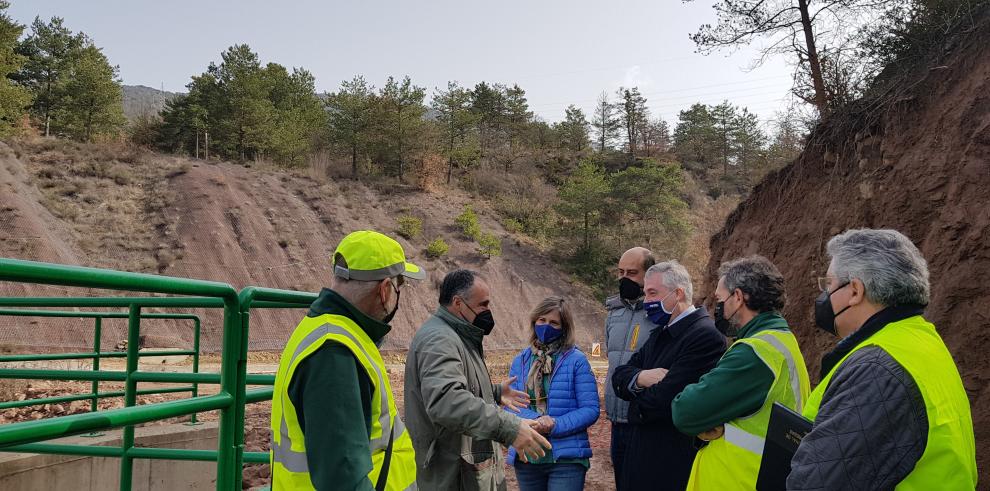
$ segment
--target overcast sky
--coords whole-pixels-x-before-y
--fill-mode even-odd
[[[749,108],[765,121],[787,105],[791,71],[782,58],[770,59],[760,67],[749,71],[757,50],[749,48],[733,53],[698,54],[688,36],[704,23],[716,22],[711,0],[683,3],[679,0],[601,1],[578,0],[418,1],[364,1],[100,0],[11,0],[10,16],[26,25],[36,17],[62,16],[70,29],[87,33],[119,69],[124,83],[184,92],[191,75],[200,73],[230,45],[245,42],[266,62],[306,68],[315,75],[318,91],[334,91],[342,81],[360,73],[373,85],[381,86],[388,75],[410,75],[414,83],[431,90],[453,79],[469,87],[480,81],[517,83],[526,90],[531,110],[548,121],[561,120],[565,106],[573,103],[590,114],[598,94],[624,86],[639,86],[654,114],[674,123],[678,112],[695,102],[717,103],[724,99]]]

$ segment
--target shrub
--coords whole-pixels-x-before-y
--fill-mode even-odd
[[[524,226],[520,221],[513,218],[507,218],[503,220],[503,225],[508,232],[513,233],[519,233],[524,230]]]
[[[488,258],[500,256],[502,252],[501,247],[501,240],[493,234],[484,233],[480,235],[478,240],[480,253]]]
[[[426,154],[422,159],[417,169],[416,178],[418,188],[428,192],[435,192],[443,188],[443,185],[447,163],[443,156],[432,152]]]
[[[477,215],[473,210],[470,205],[465,205],[463,213],[456,218],[455,222],[461,229],[465,236],[473,240],[479,240],[481,233]]]
[[[428,257],[433,258],[438,258],[447,254],[449,250],[448,244],[441,238],[437,237],[427,246],[426,253]]]
[[[397,219],[398,227],[397,233],[407,239],[412,239],[419,236],[422,231],[422,220],[416,217],[408,215],[402,215]]]

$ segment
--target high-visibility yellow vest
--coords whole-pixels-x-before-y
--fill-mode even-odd
[[[933,325],[919,315],[889,324],[862,342],[839,361],[811,394],[803,415],[814,422],[817,416],[822,399],[832,377],[845,360],[854,352],[867,346],[878,346],[903,366],[915,381],[925,402],[928,424],[928,435],[925,450],[914,469],[895,489],[902,490],[925,490],[942,489],[947,490],[974,489],[977,482],[977,470],[975,456],[975,441],[969,401],[957,368],[946,346]]]
[[[339,315],[325,314],[315,317],[305,317],[296,328],[283,351],[275,382],[272,406],[270,458],[273,490],[313,490],[306,453],[304,436],[296,416],[296,410],[289,397],[288,390],[295,370],[304,359],[328,342],[338,343],[348,348],[365,370],[375,389],[371,403],[372,413],[371,421],[370,448],[373,467],[367,476],[373,485],[377,484],[390,438],[394,438],[385,489],[397,491],[415,488],[416,470],[412,441],[398,413],[383,360],[377,347],[368,336],[353,320]],[[340,421],[335,424],[366,424],[362,421],[346,422]]]
[[[737,340],[732,344],[744,344],[749,345],[774,375],[774,381],[762,406],[753,414],[732,420],[724,425],[724,436],[711,441],[696,454],[687,490],[755,490],[772,406],[776,401],[796,411],[801,411],[810,391],[810,383],[806,366],[795,337],[789,330],[765,330],[754,336]]]

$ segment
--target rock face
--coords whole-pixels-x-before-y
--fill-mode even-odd
[[[376,190],[354,181],[332,181],[296,173],[258,170],[227,163],[207,163],[146,152],[130,155],[124,163],[110,148],[49,141],[16,145],[16,152],[0,142],[0,256],[135,271],[226,282],[238,289],[250,285],[315,292],[330,282],[329,258],[340,239],[353,230],[375,229],[398,239],[410,259],[428,270],[428,278],[403,287],[400,309],[383,348],[405,349],[415,331],[436,307],[438,287],[445,273],[462,266],[480,271],[491,284],[496,328],[485,344],[488,349],[521,349],[529,340],[529,310],[547,295],[564,295],[574,310],[581,347],[587,352],[602,335],[603,315],[601,303],[574,284],[539,251],[505,231],[484,205],[453,189],[441,195],[402,188]],[[92,322],[0,317],[0,347],[67,349],[92,348]],[[269,309],[252,312],[249,344],[252,350],[279,350],[306,310]],[[454,228],[454,219],[469,202],[478,211],[482,228],[502,238],[504,255],[488,260],[477,253],[477,245]],[[142,323],[143,340],[148,347],[188,345],[192,339],[191,323],[150,319]],[[30,287],[0,282],[0,296],[91,294],[57,287]],[[219,313],[198,311],[203,317],[203,349],[220,350],[222,323]],[[104,349],[109,350],[126,337],[126,319],[104,321]],[[408,214],[423,220],[423,234],[410,240],[398,236],[396,218]],[[451,246],[448,255],[436,260],[426,257],[426,245],[439,236]],[[113,175],[93,171],[96,167],[112,169]],[[88,158],[107,160],[90,164]]]
[[[761,254],[771,259],[787,278],[788,302],[784,312],[798,336],[814,382],[819,379],[820,357],[834,346],[836,339],[815,329],[813,321],[816,276],[822,276],[828,267],[825,246],[831,236],[851,228],[894,228],[912,239],[928,260],[933,294],[925,316],[936,325],[959,367],[973,408],[981,482],[987,482],[990,463],[990,357],[985,356],[990,339],[990,242],[990,211],[990,54],[990,23],[985,16],[976,29],[960,37],[937,69],[921,68],[899,94],[868,102],[829,119],[812,136],[806,152],[791,165],[769,176],[729,217],[723,229],[711,239],[712,252],[707,275],[712,286],[720,262],[744,255]]]

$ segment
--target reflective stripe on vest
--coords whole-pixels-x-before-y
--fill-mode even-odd
[[[305,452],[299,452],[291,450],[291,441],[286,423],[283,416],[281,423],[280,441],[276,441],[273,434],[270,439],[272,455],[273,460],[281,464],[290,472],[303,473],[309,473],[307,457]]]
[[[914,316],[887,325],[847,353],[826,376],[809,397],[803,416],[815,422],[824,395],[834,374],[853,353],[866,347],[875,346],[881,348],[904,368],[917,384],[925,404],[928,422],[928,434],[924,452],[909,475],[896,486],[897,490],[966,489],[976,488],[977,476],[974,432],[969,401],[957,367],[949,351],[933,325],[921,316]]]
[[[758,435],[752,434],[730,423],[726,423],[724,429],[724,437],[726,441],[756,454],[762,455],[765,444],[765,438]]]
[[[792,408],[800,407],[810,391],[810,386],[805,365],[793,334],[788,331],[766,330],[749,338],[739,339],[736,343],[748,345],[773,374],[774,380],[761,407],[755,413],[724,423],[724,436],[711,441],[696,454],[688,486],[688,490],[747,490],[755,488],[760,463],[765,444],[765,439],[771,408],[776,401]],[[784,379],[784,368],[788,373]]]
[[[763,340],[769,343],[782,354],[788,367],[790,383],[796,406],[795,411],[801,412],[804,400],[810,390],[806,391],[802,395],[800,376],[794,357],[789,349],[774,335],[757,335],[756,338]]]

